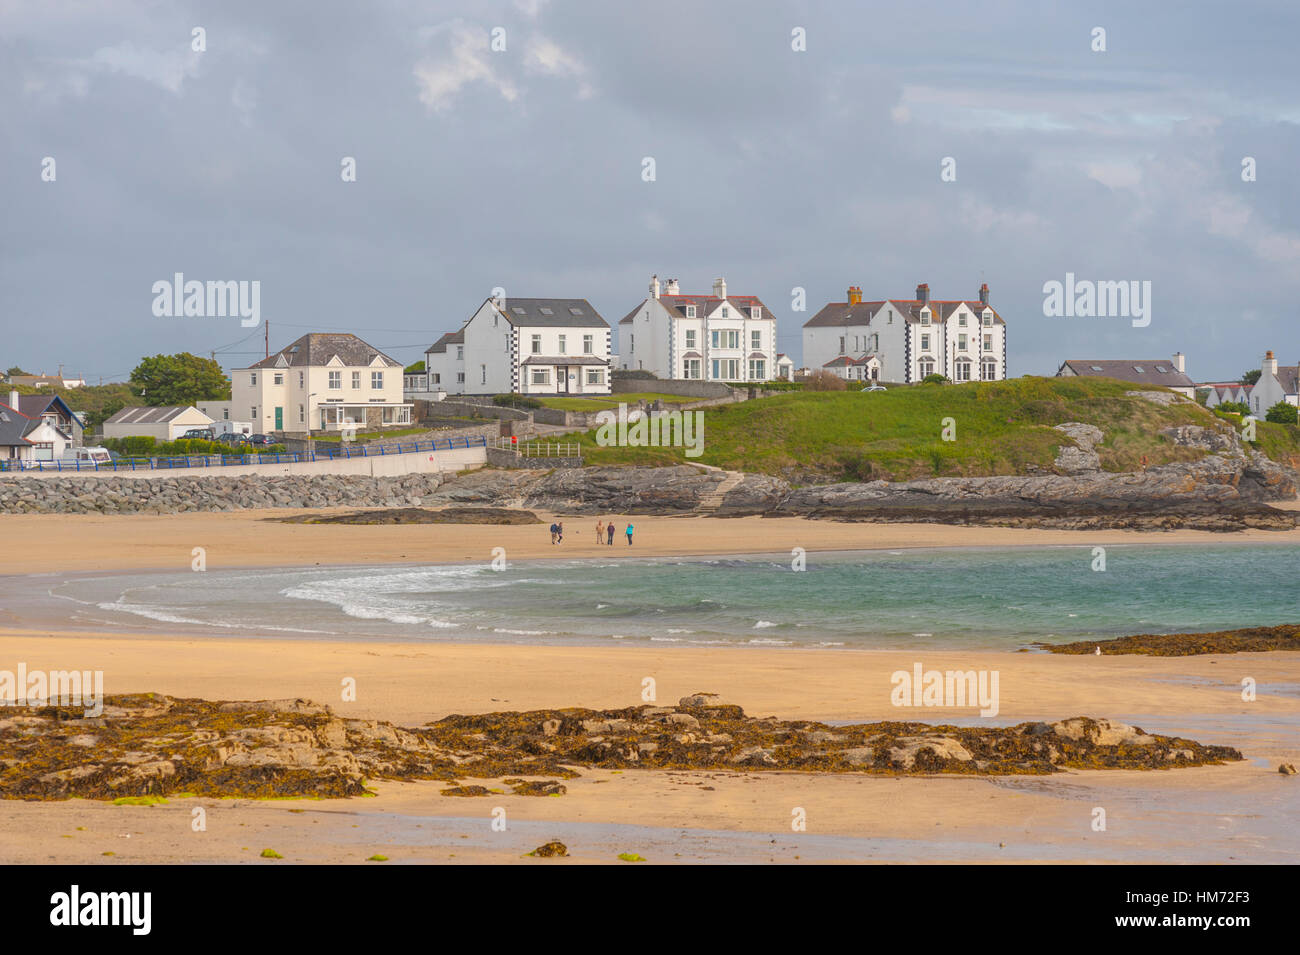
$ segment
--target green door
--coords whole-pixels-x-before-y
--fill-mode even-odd
[[[283,407],[275,407],[275,430],[279,431],[283,430]]]

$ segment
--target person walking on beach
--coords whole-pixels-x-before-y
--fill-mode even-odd
[[[562,543],[563,537],[563,525],[561,521],[557,525],[557,543]]]
[[[608,524],[606,529],[607,531],[607,545],[612,546],[615,534],[615,523],[611,520]]]
[[[559,532],[559,526],[553,522],[550,528],[552,544],[556,545]]]
[[[634,527],[632,523],[628,523],[626,530],[627,542],[630,547],[633,541],[633,535]]]
[[[604,542],[604,525],[603,520],[599,519],[596,526],[596,541],[598,545]]]

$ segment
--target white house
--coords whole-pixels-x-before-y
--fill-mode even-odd
[[[1067,360],[1058,368],[1057,377],[1081,376],[1113,378],[1136,385],[1159,386],[1169,388],[1189,398],[1195,398],[1195,383],[1186,375],[1185,356],[1181,353],[1175,353],[1171,362],[1161,359],[1116,360]]]
[[[159,442],[166,442],[178,439],[188,430],[196,428],[206,428],[212,426],[212,418],[192,406],[160,406],[156,407],[130,407],[121,409],[106,420],[103,426],[103,437],[108,438],[122,438],[136,436],[152,436]]]
[[[49,461],[61,457],[68,448],[73,446],[73,437],[60,429],[55,421],[45,416],[27,416],[17,409],[15,400],[10,404],[0,403],[0,459],[23,461]]]
[[[662,291],[657,275],[651,278],[648,297],[619,321],[619,361],[622,369],[647,370],[661,378],[731,382],[761,382],[771,380],[777,372],[776,318],[756,296],[728,294],[725,279],[715,279],[712,295],[682,295],[677,280],[669,279]]]
[[[228,419],[252,423],[255,433],[325,431],[339,430],[347,426],[377,430],[411,425],[413,404],[403,399],[403,365],[354,335],[346,333],[309,333],[268,357],[248,367],[231,371],[232,395]]]
[[[530,298],[487,298],[458,331],[444,334],[425,352],[427,387],[430,391],[444,390],[449,394],[608,395],[610,390],[611,327],[585,299]]]
[[[1245,404],[1249,407],[1249,399],[1252,386],[1246,385],[1240,382],[1208,382],[1204,383],[1198,383],[1197,388],[1207,390],[1206,407],[1213,408],[1226,402],[1231,402]]]
[[[1279,366],[1272,350],[1268,350],[1262,364],[1260,379],[1249,390],[1247,403],[1252,414],[1262,417],[1276,404],[1283,402],[1293,405],[1300,405],[1300,365]]]
[[[778,353],[776,357],[776,373],[775,378],[781,380],[790,381],[794,381],[795,367],[793,360],[787,355],[783,353]]]
[[[803,326],[803,361],[812,371],[825,370],[852,381],[880,380],[903,383],[919,382],[928,374],[939,373],[956,382],[975,380],[1000,380],[1007,377],[1007,343],[1005,321],[990,304],[988,285],[982,285],[977,300],[931,300],[928,284],[920,284],[913,300],[862,301],[861,287],[849,287],[846,301],[827,304]]]

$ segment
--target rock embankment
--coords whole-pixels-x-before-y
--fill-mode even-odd
[[[1140,654],[1155,656],[1184,656],[1208,654],[1247,652],[1300,651],[1300,625],[1279,625],[1279,626],[1246,628],[1226,631],[1179,634],[1141,634],[1100,641],[1083,641],[1065,644],[1036,644],[1044,649],[1060,654],[1095,654],[1099,649],[1101,655]]]
[[[1123,723],[1085,717],[1004,727],[937,727],[915,722],[887,722],[846,726],[753,717],[710,694],[697,693],[672,706],[645,705],[615,710],[570,709],[449,716],[421,727],[404,728],[385,722],[344,718],[309,700],[218,702],[144,694],[109,697],[97,718],[71,707],[13,707],[0,712],[0,798],[28,799],[164,797],[172,795],[267,797],[362,795],[368,779],[503,780],[521,795],[562,795],[565,787],[554,781],[519,777],[577,777],[574,767],[849,772],[888,774],[1046,774],[1068,769],[1165,769],[1241,760],[1238,750],[1153,734]],[[489,787],[456,785],[446,795],[488,795]]]

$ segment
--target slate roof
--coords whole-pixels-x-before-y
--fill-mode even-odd
[[[125,407],[105,420],[105,424],[153,424],[169,422],[187,410],[198,410],[188,406],[174,406],[140,407]]]
[[[697,307],[696,318],[703,318],[710,313],[725,300],[715,295],[671,295],[661,294],[658,300],[671,312],[675,312],[680,317],[686,317],[686,307],[693,304]],[[761,309],[760,320],[775,320],[776,316],[756,296],[727,294],[725,301],[740,308],[750,308],[756,306]],[[644,300],[620,320],[619,324],[630,324],[637,313],[645,304]]]
[[[447,349],[448,344],[464,344],[464,329],[463,328],[455,332],[444,333],[437,341],[426,350],[426,353],[445,353]]]
[[[7,404],[0,403],[0,446],[7,446],[28,445],[32,443],[23,436],[32,428],[40,423]]]
[[[386,367],[405,367],[351,333],[307,333],[272,355],[249,366],[249,368],[276,368],[282,355],[286,359],[287,367],[300,368],[310,366],[323,366],[329,363],[336,355],[343,364],[349,366],[369,366],[378,356]]]
[[[1068,360],[1062,364],[1062,369],[1068,366],[1076,375],[1111,378],[1135,384],[1153,385],[1175,388],[1196,388],[1195,384],[1185,373],[1179,372],[1169,359],[1154,359],[1150,360]]]
[[[529,365],[576,365],[585,366],[604,365],[609,364],[607,360],[596,356],[582,354],[584,355],[569,355],[553,356],[531,355],[520,364]]]
[[[608,322],[584,299],[538,298],[525,298],[507,297],[500,312],[512,325],[528,327],[609,327]]]
[[[20,395],[17,410],[29,417],[39,417],[47,411],[51,405],[57,405],[63,415],[77,419],[78,424],[84,424],[80,416],[69,407],[60,395]]]
[[[850,304],[846,302],[829,303],[805,323],[803,327],[827,327],[867,325],[887,302],[892,305],[910,321],[919,321],[921,309],[928,303],[933,314],[937,313],[940,321],[946,320],[963,304],[978,315],[986,308],[992,311],[995,324],[1006,324],[995,309],[976,300],[931,300],[927,303],[916,300],[899,300],[895,299]]]

